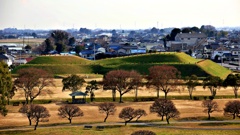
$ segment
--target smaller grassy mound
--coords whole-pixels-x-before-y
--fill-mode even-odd
[[[155,53],[153,54],[147,54],[137,55],[121,57],[116,58],[112,58],[104,59],[96,61],[96,63],[100,63],[104,65],[115,65],[133,63],[143,63],[141,64],[150,63],[181,63],[181,61],[178,56],[177,56],[173,53],[159,53],[155,54]]]
[[[88,64],[92,62],[88,60],[80,57],[74,56],[42,56],[38,57],[28,63],[29,64]]]
[[[223,79],[225,79],[231,72],[230,70],[210,60],[201,60],[203,61],[199,61],[197,64],[199,67],[209,74],[214,76],[218,76]]]

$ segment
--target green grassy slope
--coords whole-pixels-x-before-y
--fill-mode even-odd
[[[207,73],[214,76],[218,76],[223,79],[224,79],[232,72],[229,69],[225,68],[218,64],[210,60],[204,60],[197,63],[197,65]]]
[[[180,63],[181,61],[178,56],[173,53],[162,53],[158,54],[147,54],[137,55],[121,57],[113,58],[98,60],[97,59],[96,63],[100,63],[104,65],[116,65],[120,64],[137,63],[169,63]]]
[[[199,61],[200,61],[200,59],[196,59],[184,53],[176,53],[175,55],[178,57],[181,62],[186,63],[188,63],[191,64],[189,63],[194,64]]]
[[[131,56],[104,59],[100,60],[92,61],[88,60],[75,56],[41,56],[36,58],[27,64],[26,65],[22,65],[13,70],[12,73],[15,74],[18,69],[32,67],[40,68],[46,70],[55,74],[89,74],[93,73],[98,74],[105,74],[110,71],[118,69],[131,70],[135,70],[144,75],[148,74],[148,70],[151,66],[158,65],[165,65],[163,64],[171,65],[177,68],[181,72],[183,77],[186,76],[190,76],[191,74],[195,74],[200,77],[204,77],[210,74],[219,76],[223,78],[228,75],[230,71],[222,67],[211,61],[207,61],[199,62],[200,60],[195,59],[184,53],[158,53],[154,54],[147,54]]]
[[[91,61],[80,57],[74,56],[41,56],[39,57],[38,57],[28,63],[29,64],[87,64],[91,63]]]
[[[17,72],[17,70],[24,68],[28,68],[32,67],[41,69],[45,70],[54,74],[85,74],[83,73],[90,74],[94,72],[94,71],[92,67],[92,65],[88,65],[72,64],[25,64],[27,65],[23,65],[16,68],[11,72],[14,74],[18,73]]]

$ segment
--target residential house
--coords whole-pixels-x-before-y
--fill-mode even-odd
[[[216,60],[220,57],[223,57],[224,53],[225,54],[231,53],[231,50],[230,49],[223,46],[220,46],[220,47],[213,51],[211,57],[212,60]]]
[[[13,63],[17,65],[22,64],[26,64],[27,62],[27,60],[23,58],[19,59],[15,59]]]
[[[168,50],[171,51],[178,51],[187,50],[187,44],[182,42],[176,41],[168,41],[166,47],[167,45]]]
[[[80,52],[79,55],[80,56],[84,58],[93,60],[94,58],[94,51],[92,50],[84,50]]]
[[[158,46],[154,46],[150,48],[149,53],[150,51],[153,52],[165,52],[166,51],[163,45],[156,45]]]
[[[6,54],[0,54],[0,61],[4,61],[9,67],[13,64],[13,62],[10,57]]]
[[[175,38],[175,42],[176,41],[183,43],[187,43],[185,44],[192,46],[198,45],[196,44],[201,41],[205,41],[206,43],[207,39],[207,36],[203,33],[178,33]]]

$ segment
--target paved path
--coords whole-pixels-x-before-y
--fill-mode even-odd
[[[197,127],[190,128],[192,127],[177,126],[167,125],[166,121],[161,121],[163,122],[133,122],[126,124],[129,125],[135,125],[152,127],[161,128],[181,129],[194,130],[240,130],[240,126],[239,128],[231,128],[213,127],[209,126],[209,127]],[[41,125],[37,127],[37,129],[42,128],[54,128],[71,127],[79,127],[83,128],[86,125],[90,125],[94,127],[99,126],[115,126],[120,125],[118,126],[122,126],[125,124],[122,122],[105,122],[107,123],[103,123],[83,124],[65,124],[57,125],[41,126]],[[174,121],[169,123],[172,124],[176,124],[187,123],[191,124],[192,123],[225,123],[240,123],[240,120],[228,120],[226,121]],[[25,130],[33,130],[34,128],[33,124],[32,126],[25,126],[12,128],[0,129],[0,133],[2,131],[8,131]],[[163,125],[165,126],[160,126]]]

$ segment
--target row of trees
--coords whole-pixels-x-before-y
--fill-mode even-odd
[[[202,85],[199,81],[197,76],[193,75],[184,79],[181,78],[181,74],[175,67],[171,66],[164,65],[162,66],[154,66],[149,68],[149,75],[145,78],[135,71],[115,70],[108,72],[104,77],[103,81],[104,89],[111,89],[112,93],[113,101],[117,100],[116,99],[116,93],[118,90],[120,99],[119,103],[123,102],[121,97],[132,90],[135,90],[135,100],[138,101],[138,91],[139,87],[143,87],[145,83],[148,89],[151,87],[157,90],[157,99],[161,90],[166,95],[164,96],[167,100],[167,93],[174,91],[178,91],[183,87],[187,87],[191,100],[192,98],[192,94],[196,87],[196,86],[203,85],[203,88],[207,88],[211,91],[211,96],[215,97],[217,90],[221,88],[221,86],[227,87],[228,86],[232,86],[234,91],[235,96],[237,99],[238,90],[240,85],[239,83],[240,77],[237,73],[236,75],[230,74],[224,81],[219,78],[220,77],[210,76],[204,79]],[[14,85],[19,89],[22,89],[24,92],[26,103],[32,103],[35,98],[41,94],[51,94],[51,91],[45,86],[55,86],[54,83],[52,74],[40,69],[32,68],[22,69],[18,71],[19,77],[14,81]],[[72,75],[62,79],[63,87],[63,91],[68,89],[74,92],[80,90],[83,85],[86,81],[81,77],[76,75]],[[99,84],[96,80],[92,80],[87,84],[85,92],[90,94],[91,101],[95,100],[94,99],[94,91],[99,89]]]
[[[168,125],[171,118],[178,118],[180,115],[180,113],[171,100],[163,99],[157,99],[150,107],[150,111],[151,113],[155,113],[163,120],[165,116]],[[34,129],[35,131],[37,127],[39,122],[48,122],[50,116],[49,112],[44,106],[31,104],[32,105],[25,105],[20,108],[19,111],[21,113],[27,117],[29,121],[29,125],[33,124],[32,123],[32,119],[35,123]],[[69,123],[71,123],[73,118],[76,117],[80,117],[84,116],[84,114],[82,110],[77,106],[72,104],[66,104],[58,108],[58,114],[61,118],[65,118],[69,120]],[[124,107],[119,114],[119,118],[124,120],[125,125],[134,119],[137,121],[143,116],[147,115],[146,111],[143,109],[135,109],[131,107]],[[236,101],[230,101],[225,104],[224,113],[225,116],[229,116],[234,118],[235,120],[235,116],[240,118],[240,101],[234,100]],[[98,106],[99,113],[103,113],[106,115],[104,119],[105,123],[109,115],[113,115],[116,111],[116,105],[113,103],[106,102],[104,103],[100,103]],[[212,100],[204,100],[201,105],[205,108],[203,112],[209,113],[208,114],[208,118],[210,121],[210,114],[215,111],[219,111],[217,102],[216,102]]]
[[[198,33],[200,32],[206,34],[207,37],[217,37],[215,38],[220,39],[222,37],[226,37],[228,33],[227,31],[222,31],[224,30],[218,31],[217,31],[215,27],[210,25],[203,25],[199,28],[194,26],[195,27],[186,27],[181,29],[179,28],[174,28],[171,32],[171,33],[166,36],[163,40],[166,41],[174,41],[177,34],[180,33]]]
[[[240,74],[230,74],[224,81],[220,77],[214,76],[209,76],[204,79],[201,84],[196,75],[192,75],[189,77],[181,78],[181,73],[175,67],[171,66],[164,65],[162,66],[153,66],[149,68],[149,75],[144,78],[136,71],[114,70],[107,73],[104,77],[103,83],[105,89],[112,89],[113,101],[115,101],[116,91],[118,91],[120,98],[120,102],[122,102],[122,96],[126,93],[132,90],[135,90],[135,100],[137,100],[138,88],[144,86],[144,83],[147,88],[153,87],[157,92],[157,98],[159,98],[159,93],[160,91],[164,92],[165,98],[166,99],[169,92],[175,91],[179,91],[187,87],[189,94],[191,100],[194,89],[195,91],[197,86],[203,86],[204,89],[209,89],[213,98],[216,96],[217,91],[222,87],[226,87],[231,86],[233,89],[235,97],[236,99],[238,96],[238,91],[240,84]]]

